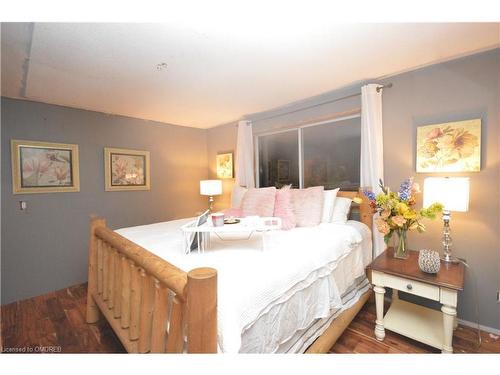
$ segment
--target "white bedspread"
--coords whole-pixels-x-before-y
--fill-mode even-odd
[[[288,231],[274,231],[263,234],[257,233],[248,241],[222,241],[212,236],[212,248],[203,254],[193,253],[186,255],[183,250],[183,241],[180,227],[192,218],[116,230],[120,234],[182,269],[188,271],[197,267],[212,267],[218,270],[218,339],[221,351],[236,353],[242,349],[242,335],[250,329],[264,315],[268,316],[271,309],[289,300],[300,291],[311,289],[310,298],[312,306],[309,315],[303,314],[300,320],[302,325],[319,317],[328,316],[328,311],[341,306],[341,293],[355,277],[359,277],[364,271],[368,251],[361,246],[363,237],[368,229],[359,223],[346,225],[334,224],[322,224],[316,227],[298,228]],[[258,351],[273,352],[285,337],[293,335],[298,328],[292,324],[288,327],[261,334],[278,336],[267,338],[259,343]],[[317,281],[324,279],[335,270],[340,261],[355,250],[355,254],[349,268],[341,271],[342,276],[326,283]],[[256,348],[245,344],[245,351]],[[263,235],[267,246],[262,250]],[[314,284],[320,284],[318,288],[308,288]]]

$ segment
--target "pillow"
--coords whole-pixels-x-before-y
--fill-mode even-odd
[[[329,190],[325,190],[323,193],[323,207],[321,223],[329,223],[331,220],[335,199],[339,190],[339,188],[335,188],[337,189]]]
[[[322,218],[323,196],[324,186],[318,186],[316,187],[312,187],[305,189],[292,189],[292,199],[294,210],[296,225],[299,227],[303,227],[316,226],[320,224]]]
[[[278,217],[282,219],[282,230],[290,230],[296,226],[294,211],[293,206],[291,189],[291,185],[285,185],[280,189],[276,191],[274,211],[273,217]]]
[[[351,206],[352,201],[350,198],[340,197],[336,197],[335,199],[332,216],[330,223],[343,224],[347,222]]]
[[[241,208],[241,205],[243,197],[248,189],[244,187],[242,187],[236,184],[234,184],[232,189],[231,198],[231,208]]]
[[[255,215],[263,217],[272,217],[274,212],[276,189],[275,187],[269,187],[265,188],[251,188],[247,190],[243,197],[241,205],[242,212],[243,216],[253,216]]]
[[[225,216],[226,218],[231,217],[239,218],[243,216],[241,208],[228,208],[221,211]]]

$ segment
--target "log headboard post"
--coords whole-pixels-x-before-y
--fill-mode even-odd
[[[354,210],[359,213],[359,221],[363,223],[368,226],[371,231],[372,229],[374,212],[370,206],[370,202],[363,192],[365,190],[361,188],[357,191],[338,191],[337,196],[339,197],[348,198],[354,201],[356,203],[353,207]]]
[[[188,272],[187,279],[187,349],[188,353],[217,353],[217,271],[212,268],[197,268]]]
[[[362,201],[359,206],[360,217],[360,221],[364,223],[366,225],[372,230],[373,222],[373,211],[371,207],[370,206],[370,202],[363,192],[363,189],[359,188],[359,193],[358,197],[363,200]]]
[[[96,292],[97,286],[97,251],[98,241],[95,233],[97,228],[106,226],[105,218],[91,217],[90,226],[89,251],[88,278],[87,309],[86,307],[86,319],[87,323],[94,323],[98,321],[100,316],[100,312],[98,307],[92,296]]]

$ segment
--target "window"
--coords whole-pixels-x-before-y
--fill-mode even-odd
[[[343,190],[358,190],[360,182],[360,160],[361,134],[360,117],[357,115],[290,130],[259,136],[257,140],[258,156],[258,183],[260,187],[275,186],[280,187],[289,183],[296,187],[325,186],[325,190],[339,187]]]
[[[259,187],[265,187],[274,186],[279,187],[290,184],[294,187],[298,188],[300,179],[299,168],[299,156],[297,151],[299,143],[298,138],[298,129],[287,131],[268,135],[259,136],[258,145],[259,171],[258,175]]]
[[[343,190],[358,190],[360,181],[360,157],[361,141],[360,136],[361,130],[359,117],[321,125],[307,127],[302,129],[303,144],[304,176],[304,187],[317,186],[325,186],[325,189],[333,189],[339,187]]]

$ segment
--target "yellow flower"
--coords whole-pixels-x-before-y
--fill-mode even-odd
[[[407,210],[403,215],[404,218],[407,219],[411,219],[409,220],[415,219],[417,218],[417,214],[416,211],[412,210]]]
[[[397,211],[400,215],[404,215],[407,211],[408,213],[409,209],[408,205],[402,202],[400,202],[396,205],[396,209]]]
[[[478,138],[463,128],[459,128],[449,134],[443,140],[443,148],[450,152],[450,154],[457,153],[460,158],[465,158],[471,156],[478,145]]]
[[[419,150],[420,154],[427,158],[429,158],[434,157],[439,150],[438,145],[437,147],[437,142],[432,140],[427,140],[420,148]]]

